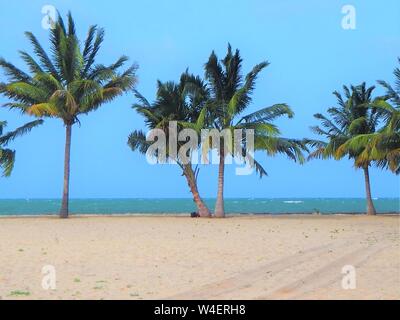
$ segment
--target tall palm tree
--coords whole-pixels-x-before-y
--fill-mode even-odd
[[[13,169],[15,161],[15,156],[16,152],[13,150],[7,148],[8,144],[13,140],[18,137],[27,133],[33,128],[43,123],[43,120],[35,120],[24,125],[10,132],[4,133],[4,129],[7,125],[7,121],[0,121],[0,166],[2,169],[2,175],[5,177],[9,177]]]
[[[94,26],[90,27],[82,51],[76,33],[75,24],[70,12],[68,18],[68,26],[66,27],[62,18],[58,17],[54,27],[50,32],[50,56],[46,52],[32,33],[26,32],[27,37],[31,43],[37,60],[27,53],[22,51],[20,53],[21,57],[28,66],[30,73],[29,75],[3,59],[0,60],[0,66],[5,72],[8,77],[9,82],[0,84],[0,92],[12,100],[6,107],[19,109],[23,113],[41,118],[46,117],[58,118],[63,121],[66,131],[63,192],[60,218],[67,218],[69,213],[69,188],[71,140],[72,126],[79,121],[79,116],[95,110],[103,104],[132,89],[136,81],[135,73],[136,66],[130,67],[123,71],[118,71],[129,58],[123,56],[114,63],[108,66],[94,63],[104,38],[104,31]]]
[[[283,116],[293,117],[294,113],[286,104],[278,104],[265,108],[246,116],[242,116],[243,111],[251,104],[252,100],[251,96],[255,87],[255,83],[258,75],[270,63],[264,62],[258,64],[243,78],[241,70],[242,64],[242,60],[239,50],[233,51],[229,44],[226,56],[220,61],[213,50],[205,66],[205,76],[208,81],[211,94],[208,104],[208,112],[207,123],[214,128],[220,131],[225,130],[245,129],[250,129],[254,130],[255,138],[255,149],[266,151],[270,155],[278,153],[284,153],[299,160],[302,160],[301,150],[305,148],[301,141],[290,139],[279,138],[280,130],[271,122],[277,118]],[[221,144],[218,151],[219,157],[218,180],[218,188],[215,209],[215,217],[225,217],[224,202],[224,182],[225,160],[227,155],[223,144]],[[267,173],[263,168],[256,160],[254,164],[259,175],[262,176]]]
[[[375,215],[376,211],[373,203],[370,184],[369,167],[377,162],[374,157],[363,157],[366,146],[361,144],[356,147],[348,148],[347,146],[352,139],[368,134],[374,134],[377,130],[380,119],[380,113],[373,105],[372,93],[375,88],[374,86],[367,88],[365,83],[360,84],[362,85],[349,87],[343,86],[344,92],[344,98],[339,92],[335,91],[334,94],[337,98],[338,107],[333,107],[328,109],[329,118],[319,113],[314,115],[315,118],[321,121],[323,127],[315,126],[311,128],[314,133],[327,137],[327,142],[317,141],[310,141],[310,144],[316,149],[310,154],[309,158],[320,158],[324,159],[333,157],[337,160],[345,156],[354,161],[354,167],[363,169],[365,182],[367,205],[367,214],[371,215]]]
[[[204,103],[207,99],[208,93],[207,89],[201,79],[190,74],[186,71],[181,77],[179,83],[169,82],[163,83],[158,80],[157,100],[151,105],[140,93],[136,91],[136,96],[139,101],[134,107],[145,119],[148,129],[162,129],[168,141],[169,133],[169,125],[170,121],[176,121],[181,129],[183,124],[191,124],[195,127],[202,128],[204,123],[205,108]],[[199,171],[198,167],[193,168],[192,162],[183,161],[177,156],[170,154],[168,145],[165,151],[168,159],[176,162],[180,167],[186,179],[194,201],[197,207],[198,212],[201,217],[211,217],[210,212],[200,195],[197,183],[197,178]],[[135,131],[128,137],[128,144],[133,151],[138,150],[145,154],[151,143],[146,140],[146,134],[142,131]],[[178,150],[182,143],[178,142]]]

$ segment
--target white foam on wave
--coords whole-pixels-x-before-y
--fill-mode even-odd
[[[284,203],[291,204],[297,204],[304,203],[304,201],[296,200],[286,200],[288,201],[283,201]]]

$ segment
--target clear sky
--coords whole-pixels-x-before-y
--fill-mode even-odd
[[[365,80],[371,86],[381,79],[393,82],[392,72],[400,55],[400,2],[396,0],[374,1],[298,0],[270,1],[256,0],[250,1],[216,0],[189,1],[185,0],[151,1],[40,0],[20,1],[2,0],[0,6],[0,55],[19,66],[24,67],[17,54],[17,50],[31,50],[23,31],[32,31],[46,48],[48,32],[41,27],[43,5],[54,5],[64,15],[71,10],[76,22],[79,34],[83,40],[89,25],[96,24],[106,29],[106,36],[98,62],[110,63],[124,53],[140,65],[138,89],[150,100],[154,99],[156,80],[178,80],[181,73],[188,67],[192,73],[203,75],[202,68],[213,48],[221,58],[225,54],[227,43],[240,50],[244,59],[244,72],[260,61],[267,60],[272,63],[260,76],[250,111],[280,102],[288,103],[296,113],[295,119],[278,121],[285,136],[294,138],[313,137],[308,127],[317,124],[313,117],[315,112],[324,112],[336,103],[332,92],[346,84],[358,84]],[[186,182],[177,166],[150,166],[142,154],[131,152],[126,143],[128,134],[135,129],[144,128],[143,120],[130,107],[135,101],[132,93],[102,107],[94,113],[81,118],[81,127],[75,126],[73,131],[71,173],[71,198],[100,197],[190,197]],[[283,157],[268,158],[260,152],[256,157],[265,167],[270,176],[260,180],[257,176],[235,176],[233,166],[227,166],[225,196],[230,197],[364,197],[363,173],[354,169],[350,161],[313,161],[302,166],[293,163]],[[61,120],[46,120],[44,125],[12,144],[17,151],[17,161],[12,177],[0,180],[0,198],[56,198],[61,197],[65,133]],[[397,197],[399,193],[399,178],[391,173],[373,169],[371,173],[373,197]],[[199,179],[201,194],[206,197],[214,197],[216,193],[217,173],[216,166],[201,167]],[[356,10],[356,30],[344,30],[341,25],[342,5],[353,4]],[[31,119],[13,111],[0,109],[0,119],[9,121],[9,130]],[[1,96],[0,104],[7,101]]]

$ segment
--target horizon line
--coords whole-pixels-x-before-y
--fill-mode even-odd
[[[190,197],[74,197],[69,200],[194,200]],[[363,199],[364,201],[364,197],[328,197],[318,196],[314,197],[307,196],[303,197],[225,197],[225,200],[235,200],[239,199],[244,200],[250,200],[267,199],[271,200],[290,199]],[[40,197],[26,198],[18,197],[16,198],[0,198],[0,201],[5,200],[62,200],[61,198],[45,197]],[[375,200],[380,199],[398,199],[400,202],[400,196],[384,196],[382,197],[374,197]],[[216,200],[216,197],[203,197],[204,200]]]

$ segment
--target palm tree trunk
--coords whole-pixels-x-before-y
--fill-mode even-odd
[[[376,215],[376,211],[374,206],[372,198],[371,193],[370,183],[369,170],[368,166],[367,166],[363,168],[364,172],[365,182],[366,193],[367,205],[367,215]]]
[[[68,124],[66,126],[66,137],[65,148],[64,171],[64,175],[63,192],[62,203],[60,213],[60,218],[68,218],[69,212],[69,191],[70,169],[70,157],[71,143],[72,125]]]
[[[211,217],[211,214],[208,208],[205,204],[200,195],[198,190],[196,178],[191,165],[188,164],[184,166],[184,174],[186,178],[191,192],[193,196],[193,199],[197,207],[198,212],[201,218],[202,217]]]
[[[223,218],[225,217],[224,204],[224,198],[223,194],[224,188],[224,178],[225,158],[224,147],[223,145],[220,149],[219,169],[218,178],[218,187],[216,203],[215,208],[215,217],[219,218]]]

